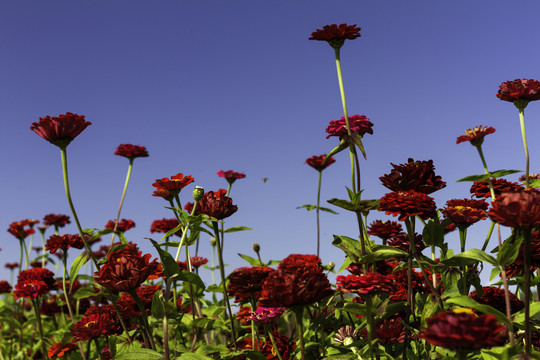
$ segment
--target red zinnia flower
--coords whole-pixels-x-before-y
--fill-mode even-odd
[[[24,227],[29,226],[29,221],[27,220],[21,220],[23,221],[15,222],[11,223],[7,231],[21,241],[25,241],[23,240],[30,235],[36,233],[34,232],[36,231],[31,228],[26,228]]]
[[[63,227],[67,224],[70,224],[70,218],[68,215],[58,214],[51,214],[53,213],[46,215],[43,220],[43,223],[48,226],[52,226],[59,227],[59,228]]]
[[[497,346],[504,344],[506,339],[506,327],[497,323],[496,317],[490,314],[482,314],[477,316],[472,313],[450,311],[448,312],[440,312],[433,317],[427,319],[427,329],[420,335],[432,345],[439,346],[452,350],[471,350]]]
[[[402,232],[402,226],[400,223],[393,221],[387,221],[377,220],[372,222],[368,229],[368,235],[376,236],[384,240],[386,240],[399,234]]]
[[[320,172],[335,162],[335,159],[332,157],[328,158],[323,164],[323,162],[327,155],[323,154],[324,155],[315,155],[310,158],[306,159],[305,163],[307,164],[316,170]]]
[[[8,281],[3,280],[1,281],[0,282],[0,294],[3,293],[10,293],[12,289],[12,288]]]
[[[74,324],[71,333],[74,338],[74,342],[90,340],[96,338],[104,337],[121,333],[121,329],[115,327],[110,325],[118,322],[116,316],[112,317],[109,313],[102,313],[100,314],[93,314],[85,316],[81,320]]]
[[[496,131],[494,128],[480,125],[472,129],[465,130],[466,135],[459,136],[456,141],[456,144],[467,141],[470,141],[472,145],[477,146],[481,145],[485,136],[492,133]]]
[[[269,267],[244,267],[234,270],[228,277],[228,295],[235,298],[235,302],[249,302],[252,298],[256,300],[261,297],[261,294],[263,283],[270,273],[277,271]]]
[[[157,260],[150,261],[151,255],[146,253],[143,257],[141,251],[138,251],[137,244],[130,244],[122,249],[109,253],[107,261],[94,275],[94,281],[110,290],[114,292],[133,290],[140,286],[156,268],[158,264]]]
[[[339,25],[335,24],[327,25],[323,26],[323,29],[318,29],[311,34],[310,40],[327,41],[333,48],[337,49],[341,48],[346,40],[353,40],[361,36],[360,33],[361,28],[357,27],[356,24],[352,25],[348,25],[344,23]]]
[[[531,228],[540,227],[540,192],[533,190],[527,191],[523,190],[518,192],[504,192],[493,201],[491,209],[488,214],[492,220],[504,226],[524,229]]]
[[[290,343],[287,336],[279,334],[276,330],[273,330],[273,337],[276,344],[277,349],[281,356],[282,360],[291,360],[291,352],[297,347],[295,342]],[[280,360],[269,336],[267,335],[265,339],[265,343],[262,348],[261,351],[267,359],[272,360]]]
[[[39,123],[34,122],[30,128],[32,130],[42,138],[63,149],[65,149],[73,139],[79,135],[86,127],[93,123],[86,121],[84,116],[75,114],[68,112],[68,113],[54,117],[47,116],[39,119]]]
[[[216,219],[221,220],[230,216],[235,213],[239,208],[231,202],[234,201],[229,197],[225,196],[227,191],[223,189],[220,189],[216,192],[210,191],[204,194],[204,196],[199,202],[196,210],[196,214],[205,214]]]
[[[81,237],[77,234],[73,235],[69,234],[58,236],[60,235],[51,235],[47,241],[45,249],[53,253],[59,250],[66,250],[71,247],[78,249],[84,248],[84,243]]]
[[[150,232],[153,233],[166,233],[171,230],[177,227],[179,224],[178,220],[176,218],[168,219],[162,218],[164,219],[158,220],[154,220],[151,225]],[[174,233],[174,235],[179,236],[183,233],[179,230],[178,231]]]
[[[410,246],[409,237],[407,233],[402,233],[395,236],[388,240],[387,245],[400,249],[406,252],[410,252]],[[414,236],[414,243],[417,255],[419,254],[427,247],[423,241],[422,235],[415,233]]]
[[[501,100],[512,102],[520,109],[524,109],[528,103],[528,102],[538,100],[540,99],[540,83],[538,80],[528,79],[514,79],[516,80],[504,82],[500,85],[499,90],[496,96]]]
[[[118,306],[123,317],[130,318],[134,316],[140,316],[142,315],[133,297],[128,293],[124,292],[116,302]],[[155,293],[163,289],[158,285],[141,285],[135,290],[145,308],[147,315],[150,315],[151,311],[151,304]]]
[[[390,173],[379,178],[385,187],[393,191],[405,191],[412,190],[426,194],[429,194],[446,187],[446,182],[443,182],[441,176],[436,175],[434,170],[435,170],[432,160],[426,161],[415,161],[411,158],[408,158],[408,163],[397,165],[391,163],[393,168]]]
[[[383,211],[388,215],[399,216],[398,220],[402,221],[411,216],[418,216],[425,220],[436,216],[436,207],[433,198],[423,193],[417,192],[413,190],[407,191],[400,191],[386,194],[381,198],[378,210]]]
[[[363,137],[366,133],[373,134],[373,130],[372,129],[373,125],[365,115],[353,115],[348,117],[351,132],[356,133]],[[327,139],[333,136],[338,136],[340,140],[345,136],[348,135],[347,130],[345,117],[340,118],[342,119],[336,120],[331,120],[325,131],[330,135],[326,136]]]
[[[519,183],[511,182],[501,178],[491,178],[491,182],[494,190],[495,196],[499,195],[503,192],[511,192],[520,191],[525,188]],[[491,196],[488,180],[478,182],[474,182],[470,189],[471,197],[482,198],[490,198]]]
[[[149,156],[148,152],[144,146],[135,145],[129,144],[122,144],[117,147],[117,148],[114,154],[117,155],[125,157],[131,160],[135,158],[142,157],[147,157]]]
[[[130,229],[135,227],[135,223],[131,220],[125,219],[121,219],[116,228],[116,232],[124,232]],[[116,221],[114,220],[109,220],[105,226],[105,228],[111,229],[115,228]]]
[[[197,269],[202,266],[208,263],[208,259],[202,257],[196,256],[190,258],[190,261],[193,268]]]
[[[352,292],[361,295],[371,295],[383,292],[389,293],[393,293],[395,289],[395,285],[394,283],[395,277],[392,275],[384,275],[377,273],[368,273],[361,275],[357,275],[337,276],[336,281],[336,285],[338,289],[344,292]]]
[[[469,199],[454,199],[446,201],[446,208],[441,210],[445,218],[449,219],[462,230],[479,221],[487,218],[487,213],[488,203],[486,203],[484,199],[479,200]]]
[[[506,313],[506,309],[505,294],[504,290],[493,286],[486,287],[482,287],[482,295],[478,296],[477,290],[472,291],[469,295],[469,297],[482,304],[488,305],[498,310],[503,313]],[[524,308],[524,303],[514,294],[509,292],[511,308],[511,313],[517,312]]]
[[[11,270],[15,269],[19,267],[19,264],[15,262],[13,263],[7,263],[5,264],[5,268],[7,268]]]
[[[251,316],[246,320],[250,321],[252,320],[262,324],[274,324],[281,316],[286,309],[282,307],[275,308],[271,307],[257,307],[256,311],[251,311]]]
[[[17,300],[22,297],[27,298],[34,299],[39,296],[47,293],[54,288],[55,281],[54,279],[54,275],[50,270],[42,268],[33,268],[28,270],[24,270],[19,273],[17,283],[13,292]]]
[[[50,346],[47,352],[48,357],[52,359],[55,359],[62,358],[78,348],[77,347],[73,342],[67,343],[58,342]]]
[[[237,179],[241,179],[246,177],[246,175],[242,172],[236,172],[232,170],[226,170],[228,171],[221,170],[217,172],[218,176],[226,179],[228,183],[232,185]]]
[[[153,196],[157,196],[165,198],[166,200],[170,200],[174,198],[174,196],[178,195],[182,189],[194,181],[193,177],[189,175],[185,177],[182,173],[178,173],[170,178],[155,179],[156,182],[151,185],[158,189],[154,191]]]

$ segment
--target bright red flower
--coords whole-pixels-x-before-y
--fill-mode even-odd
[[[237,179],[241,179],[246,177],[246,175],[242,172],[236,172],[232,170],[226,170],[228,171],[221,170],[217,172],[218,176],[226,179],[228,183],[232,185]]]
[[[376,236],[384,240],[386,240],[399,234],[403,232],[402,226],[400,223],[393,221],[387,221],[377,220],[372,222],[368,229],[368,234],[372,236]]]
[[[496,130],[493,128],[480,125],[474,128],[465,130],[466,135],[459,136],[456,141],[456,145],[462,142],[470,141],[473,146],[480,146],[483,142],[484,137],[489,134],[494,133]]]
[[[465,229],[471,225],[479,221],[487,218],[487,213],[488,203],[483,199],[479,200],[469,199],[453,199],[446,202],[446,207],[441,210],[445,218],[450,219],[458,228]]]
[[[149,156],[148,152],[144,146],[135,145],[129,144],[122,144],[117,147],[117,148],[114,154],[117,155],[125,157],[131,160],[140,157],[147,157]]]
[[[540,227],[540,192],[533,190],[516,192],[504,192],[493,201],[491,209],[487,213],[493,221],[505,226],[524,229]]]
[[[506,308],[505,295],[504,290],[493,286],[486,287],[482,287],[482,295],[478,296],[477,290],[472,291],[469,295],[469,297],[482,304],[488,305],[498,310],[504,314],[506,313]],[[524,308],[524,303],[514,294],[510,292],[509,294],[510,296],[511,312],[512,314],[521,310]]]
[[[177,195],[179,194],[182,189],[194,181],[193,177],[189,175],[185,177],[182,173],[178,173],[170,178],[155,179],[156,182],[151,185],[158,189],[154,191],[153,196],[163,197],[164,199],[169,200],[173,199]]]
[[[277,271],[269,267],[244,267],[234,270],[228,277],[228,295],[235,298],[235,302],[244,303],[249,302],[252,298],[256,300],[260,298],[264,281],[270,273]]]
[[[415,161],[411,158],[409,158],[407,163],[398,165],[391,164],[393,168],[390,173],[384,175],[379,178],[385,187],[393,191],[406,191],[413,190],[420,193],[429,194],[446,187],[446,182],[443,182],[441,177],[435,174],[435,168],[432,160],[426,161]]]
[[[373,125],[365,115],[353,115],[348,117],[351,132],[359,134],[360,136],[364,136],[366,133],[373,134],[373,130],[372,129]],[[348,135],[347,130],[345,117],[340,118],[342,119],[336,120],[331,120],[325,131],[330,135],[325,136],[327,139],[333,136],[338,136],[340,140],[345,136]]]
[[[164,219],[166,218],[159,220],[154,220],[151,225],[150,232],[153,233],[164,233],[164,234],[178,226],[179,224],[178,220],[176,218],[168,219]],[[173,234],[181,237],[182,233],[179,229],[178,231]]]
[[[28,270],[24,270],[19,273],[17,283],[13,292],[17,300],[22,297],[27,298],[34,299],[41,295],[45,294],[54,289],[55,280],[54,275],[50,270],[43,268],[33,268]]]
[[[67,224],[71,224],[69,215],[57,214],[51,214],[53,213],[46,215],[43,220],[43,224],[44,224],[48,226],[63,227]]]
[[[235,213],[238,209],[238,207],[232,203],[234,201],[229,197],[225,196],[227,191],[223,189],[220,189],[216,192],[210,191],[204,194],[204,196],[199,202],[196,210],[196,214],[205,214],[216,219],[221,220],[230,216]]]
[[[45,249],[53,253],[59,250],[66,250],[72,247],[78,249],[84,248],[84,243],[81,237],[77,234],[73,235],[69,234],[58,236],[60,235],[51,235],[47,241]]]
[[[352,25],[348,25],[344,23],[339,25],[335,24],[327,25],[323,26],[323,29],[318,29],[311,34],[310,40],[327,41],[333,48],[337,49],[341,48],[346,40],[353,40],[361,36],[360,33],[361,28],[357,27],[356,24]]]
[[[74,324],[71,333],[74,338],[74,342],[90,340],[97,338],[120,334],[123,331],[117,327],[118,321],[116,316],[112,317],[109,313],[102,313],[100,314],[93,314],[84,316],[81,320]]]
[[[525,188],[519,183],[511,182],[501,178],[491,178],[491,182],[494,190],[495,196],[499,195],[503,192],[513,192],[521,190]],[[482,198],[490,198],[491,196],[488,180],[478,182],[474,182],[470,189],[471,197]]]
[[[410,246],[409,237],[407,233],[402,233],[393,237],[387,241],[387,245],[400,249],[406,252],[410,252]],[[414,240],[415,249],[417,254],[419,254],[427,247],[423,241],[422,235],[415,233]]]
[[[12,288],[8,281],[4,280],[1,280],[0,283],[0,294],[3,293],[10,293],[12,289]]]
[[[430,344],[452,350],[472,350],[504,345],[507,335],[505,326],[497,323],[496,317],[490,314],[482,314],[477,316],[472,313],[450,311],[448,312],[440,312],[434,316],[427,319],[427,327],[421,335],[423,339],[427,340]]]
[[[275,308],[271,307],[264,307],[258,306],[255,312],[251,311],[251,316],[246,320],[255,321],[261,324],[274,324],[281,316],[286,309],[282,307]]]
[[[395,289],[395,277],[392,275],[384,275],[377,273],[366,273],[362,275],[357,275],[337,276],[336,281],[336,287],[343,292],[352,292],[361,295],[372,295],[384,292],[387,293],[393,293]]]
[[[126,219],[121,219],[116,228],[116,232],[124,232],[130,229],[135,227],[135,225],[134,221]],[[111,229],[115,228],[116,221],[114,220],[109,220],[105,226],[105,228]]]
[[[202,266],[208,263],[208,259],[202,257],[196,256],[190,258],[190,261],[193,268],[197,269]]]
[[[495,95],[501,100],[512,102],[519,108],[525,108],[529,101],[540,100],[540,83],[538,80],[528,79],[516,79],[512,81],[503,82],[499,87],[498,93]]]
[[[386,216],[387,215],[399,216],[398,220],[402,221],[409,217],[419,216],[421,218],[425,220],[436,216],[436,206],[433,198],[423,193],[417,192],[413,190],[407,191],[400,191],[389,193],[383,196],[380,201],[378,211],[385,211]]]
[[[273,336],[277,348],[283,360],[290,360],[292,351],[297,347],[295,342],[290,343],[287,336],[279,334],[276,330],[273,330],[272,336]],[[272,360],[279,360],[277,353],[273,346],[272,342],[268,334],[265,339],[265,343],[262,348],[261,351],[267,359]]]
[[[44,139],[61,148],[65,149],[69,144],[76,137],[87,127],[93,123],[86,121],[84,116],[75,114],[68,112],[68,113],[54,117],[46,116],[39,119],[39,123],[34,122],[30,128],[34,132]]]
[[[143,257],[141,251],[138,251],[137,244],[130,244],[122,249],[109,253],[107,261],[94,275],[94,281],[112,291],[117,292],[133,290],[140,286],[156,268],[158,264],[157,260],[150,261],[151,255],[146,253]]]
[[[328,167],[336,161],[333,157],[328,158],[323,164],[323,162],[327,155],[323,154],[324,155],[315,155],[310,158],[306,159],[305,163],[307,164],[316,170],[320,172]]]
[[[49,358],[53,359],[57,359],[62,358],[77,349],[77,346],[72,342],[66,344],[66,343],[59,342],[50,346],[47,353]]]
[[[30,235],[34,234],[35,232],[36,231],[31,228],[26,228],[26,226],[29,226],[29,220],[21,220],[23,221],[15,222],[11,223],[7,231],[21,241],[25,241],[23,240]]]

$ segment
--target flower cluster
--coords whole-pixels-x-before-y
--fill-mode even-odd
[[[490,180],[492,184],[495,196],[499,195],[503,192],[513,192],[521,190],[525,188],[519,183],[511,182],[501,178],[491,178]],[[471,197],[482,198],[490,198],[491,196],[489,184],[490,183],[486,180],[478,182],[474,182],[470,189]]]
[[[395,277],[392,275],[385,275],[372,272],[361,275],[356,275],[338,276],[336,279],[336,286],[343,292],[352,292],[361,295],[374,295],[380,293],[387,293],[392,294],[395,290]]]
[[[378,210],[383,211],[388,215],[399,216],[398,220],[402,221],[409,217],[419,216],[421,218],[425,220],[436,216],[436,206],[433,198],[423,193],[412,190],[407,191],[400,191],[386,194],[381,198]]]
[[[384,240],[391,238],[403,232],[402,226],[400,223],[393,221],[387,221],[377,220],[372,222],[368,228],[367,231],[369,235],[376,236]]]
[[[479,221],[487,218],[487,213],[488,203],[483,199],[478,200],[470,199],[453,199],[447,201],[445,208],[441,210],[446,219],[450,219],[459,229],[465,229],[471,225]]]
[[[244,267],[234,270],[228,277],[228,295],[235,298],[235,302],[239,302],[241,303],[248,302],[253,299],[257,300],[261,297],[262,287],[265,280],[269,275],[271,273],[277,271],[268,267]]]
[[[70,222],[70,218],[68,215],[60,214],[55,214],[51,213],[44,216],[43,223],[44,224],[48,226],[54,226],[60,228],[64,227],[66,225],[72,223]]]
[[[65,234],[63,235],[51,235],[46,242],[45,249],[53,253],[57,252],[59,250],[65,251],[71,247],[76,249],[80,249],[84,248],[84,243],[81,237],[77,234],[73,235],[69,234]]]

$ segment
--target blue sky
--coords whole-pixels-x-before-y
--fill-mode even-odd
[[[181,172],[193,176],[196,182],[183,193],[183,203],[189,201],[194,184],[211,191],[227,185],[215,172],[222,170],[244,171],[247,177],[235,183],[231,195],[239,209],[225,224],[250,226],[254,231],[227,235],[224,254],[230,270],[246,264],[236,254],[240,252],[254,256],[252,242],[259,242],[264,259],[281,259],[292,253],[315,253],[315,214],[295,207],[316,202],[317,173],[303,162],[310,156],[326,153],[337,144],[337,139],[325,139],[327,122],[343,117],[332,50],[326,43],[307,40],[313,30],[332,23],[358,24],[362,37],[346,43],[341,52],[349,114],[365,114],[374,124],[374,134],[364,138],[368,159],[361,161],[364,198],[378,198],[388,192],[377,179],[391,170],[390,163],[405,163],[409,157],[419,160],[434,160],[437,172],[449,186],[433,195],[441,209],[447,199],[469,197],[469,184],[454,182],[459,178],[484,171],[473,146],[454,142],[467,129],[481,124],[495,127],[497,132],[485,139],[484,149],[490,169],[524,169],[524,158],[517,109],[494,96],[502,82],[519,78],[540,79],[540,50],[535,42],[540,5],[532,1],[509,2],[505,1],[282,1],[50,1],[1,2],[0,7],[0,162],[2,166],[0,194],[0,224],[6,230],[11,222],[27,218],[41,219],[48,213],[70,213],[63,189],[59,150],[29,130],[31,123],[44,116],[75,112],[93,123],[68,148],[69,167],[73,198],[83,226],[100,228],[116,214],[129,161],[112,154],[119,144],[128,143],[147,146],[151,157],[136,160],[122,215],[138,224],[125,235],[147,252],[153,251],[147,239],[152,220],[173,216],[162,199],[151,197],[153,180]],[[340,215],[322,214],[322,262],[343,262],[343,253],[331,245],[332,235],[358,236],[354,215],[339,211]],[[323,173],[323,199],[344,198],[349,181],[348,155],[345,151],[336,157],[337,162]],[[531,103],[525,111],[531,158],[531,172],[539,172],[540,104]],[[0,280],[9,278],[3,263],[18,260],[18,241],[5,231],[0,242]],[[468,247],[481,247],[488,222],[470,229]],[[208,239],[203,237],[199,255],[210,257]],[[373,213],[369,221],[388,218],[381,213]],[[457,233],[450,241],[458,247]],[[77,232],[73,225],[63,231]],[[518,174],[507,178],[516,181]]]

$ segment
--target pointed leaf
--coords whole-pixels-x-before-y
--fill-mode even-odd
[[[328,212],[334,214],[338,214],[337,212],[328,208],[323,207],[319,207],[319,210],[326,212]]]
[[[367,159],[367,158],[365,150],[361,140],[362,138],[362,136],[361,135],[357,133],[353,133],[351,137],[351,139],[353,142],[360,150],[363,155],[364,159],[368,160]]]
[[[190,272],[186,270],[181,270],[177,278],[183,281],[185,281],[189,282],[203,290],[205,290],[206,287],[204,283],[200,277],[195,273]]]
[[[463,307],[472,308],[481,311],[481,312],[490,314],[495,316],[499,322],[509,325],[511,324],[507,317],[502,313],[496,309],[488,305],[478,303],[473,299],[467,296],[456,296],[446,300],[446,303],[455,304]]]
[[[338,236],[334,235],[334,240],[332,244],[337,247],[344,251],[347,255],[349,257],[354,261],[358,261],[361,257],[362,252],[361,249],[361,245],[360,241],[344,236]]]
[[[126,353],[118,354],[115,359],[120,360],[157,360],[162,360],[163,355],[158,352],[148,349],[140,348],[133,351]],[[206,360],[208,359],[204,358]]]
[[[70,285],[68,293],[70,293],[72,289],[73,284],[77,278],[78,273],[80,269],[85,263],[89,261],[90,257],[86,250],[84,252],[79,255],[73,262],[70,269],[69,276],[70,281]]]
[[[305,204],[307,205],[303,205],[296,208],[297,209],[305,208],[306,209],[309,211],[316,209],[318,207],[315,205],[309,205]]]
[[[540,186],[540,179],[533,179],[529,181],[529,186],[533,188],[539,188]],[[525,183],[524,181],[523,183]]]
[[[456,181],[457,182],[465,182],[467,181],[478,182],[486,180],[489,178],[490,178],[490,174],[482,174],[478,175],[475,175],[467,176]]]
[[[492,265],[496,265],[497,261],[494,257],[481,250],[473,248],[469,250],[442,261],[446,265],[454,266],[459,265],[471,264],[477,261],[480,261],[488,263]]]
[[[524,172],[521,170],[496,170],[498,171],[491,172],[491,177],[496,178],[502,177],[511,174],[515,173]]]
[[[325,160],[344,150],[349,147],[346,141],[342,140],[341,140],[340,144],[330,151],[326,157]]]
[[[168,237],[174,234],[183,228],[183,224],[179,224],[174,228],[170,230],[165,234],[163,235],[161,239],[167,238]]]
[[[174,259],[171,254],[163,250],[159,244],[155,241],[153,239],[149,239],[158,252],[160,257],[164,275],[168,278],[174,277],[174,275],[179,274],[180,270],[178,263]]]
[[[516,235],[512,236],[503,243],[500,249],[497,254],[497,261],[498,265],[502,266],[506,266],[512,264],[518,256],[520,247],[523,241],[523,235]]]
[[[249,263],[250,265],[255,266],[259,266],[260,264],[259,260],[243,254],[239,253],[238,254],[238,255]]]
[[[346,210],[353,211],[353,212],[356,211],[356,206],[351,202],[346,200],[334,198],[327,200],[327,202],[333,205],[337,206]]]
[[[253,230],[253,229],[248,227],[242,226],[234,226],[236,227],[231,227],[224,230],[225,233],[236,232],[240,231],[244,231]]]
[[[540,302],[534,302],[530,304],[529,312],[530,310],[530,316],[531,318],[537,314],[540,313]],[[525,317],[524,313],[524,309],[515,314],[514,317],[514,321],[519,323],[523,322]]]

